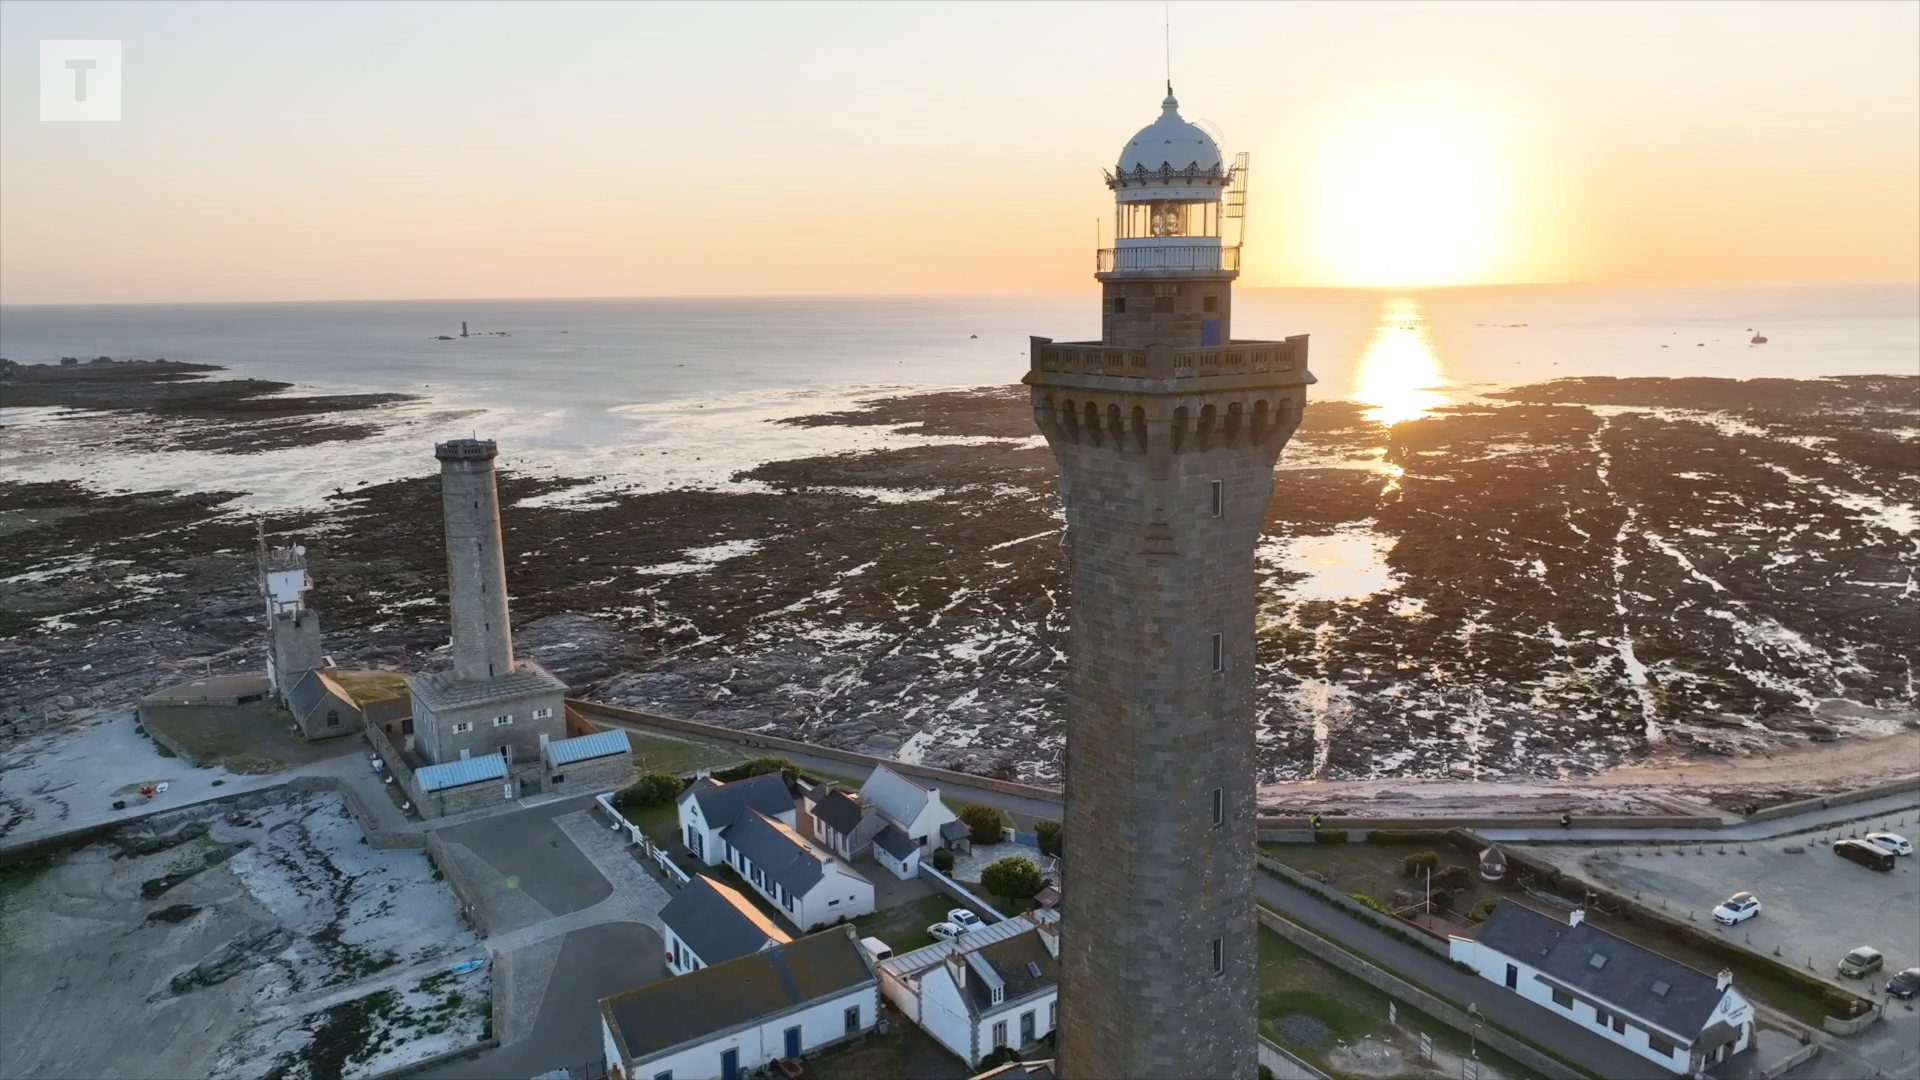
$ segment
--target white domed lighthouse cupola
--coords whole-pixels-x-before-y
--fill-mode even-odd
[[[1159,118],[1141,130],[1122,148],[1115,170],[1105,177],[1117,203],[1113,247],[1099,250],[1095,275],[1106,284],[1103,336],[1110,341],[1131,339],[1130,327],[1164,344],[1218,345],[1227,340],[1229,284],[1238,274],[1239,245],[1223,243],[1223,221],[1242,217],[1244,210],[1246,154],[1227,166],[1218,143],[1208,132],[1182,118],[1170,84]],[[1169,320],[1129,318],[1153,313],[1196,315],[1169,326]]]

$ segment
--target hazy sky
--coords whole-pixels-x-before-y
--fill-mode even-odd
[[[0,303],[755,293],[988,292],[1089,289],[1097,218],[1111,238],[1111,202],[1099,172],[1157,111],[1163,80],[1162,4],[136,4],[0,2]],[[1253,158],[1245,284],[1302,285],[1547,281],[1728,282],[1911,281],[1920,274],[1920,3],[1236,4],[1172,3],[1172,76],[1184,110]],[[124,121],[44,124],[37,116],[39,38],[123,39]]]

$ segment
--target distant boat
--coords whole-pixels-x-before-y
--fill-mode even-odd
[[[450,974],[459,975],[468,974],[485,966],[487,961],[483,959],[476,959],[462,962],[453,966],[450,970]]]
[[[1764,344],[1768,342],[1768,339],[1763,335],[1756,333],[1750,340],[1750,344]]]

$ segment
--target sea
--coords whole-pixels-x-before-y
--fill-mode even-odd
[[[431,442],[457,434],[498,439],[504,467],[589,480],[561,498],[587,501],[608,490],[753,486],[734,475],[767,460],[924,442],[886,429],[780,425],[770,420],[847,408],[866,397],[930,388],[1008,385],[1025,373],[1031,335],[1074,341],[1098,337],[1098,301],[1089,291],[1072,295],[492,300],[0,307],[0,355],[22,363],[57,362],[60,357],[179,360],[222,365],[230,374],[292,383],[289,393],[406,392],[415,401],[339,418],[376,425],[374,437],[245,453],[169,449],[163,424],[138,415],[0,406],[0,480],[69,480],[101,490],[233,490],[247,510],[313,505],[339,489],[434,472]],[[1407,291],[1238,288],[1232,330],[1241,339],[1310,335],[1311,398],[1361,400],[1389,424],[1502,387],[1572,376],[1806,377],[1920,372],[1920,285],[1806,288],[1659,288],[1526,286]],[[151,446],[127,435],[152,430]]]

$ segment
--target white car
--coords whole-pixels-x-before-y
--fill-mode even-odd
[[[1738,892],[1711,911],[1713,920],[1723,925],[1732,926],[1758,915],[1761,910],[1761,902],[1750,892]]]
[[[937,940],[949,940],[959,936],[965,932],[962,928],[951,922],[940,922],[930,925],[927,929],[928,934]]]
[[[953,924],[959,927],[965,932],[981,929],[985,924],[976,913],[968,909],[951,909],[947,914],[947,919]]]
[[[1910,841],[1899,835],[1886,832],[1872,832],[1865,835],[1866,842],[1898,856],[1913,855],[1914,847]]]

